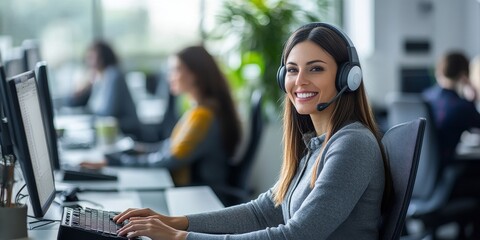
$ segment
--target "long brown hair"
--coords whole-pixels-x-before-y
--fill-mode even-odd
[[[206,104],[213,108],[220,122],[223,142],[227,153],[230,157],[233,155],[241,139],[241,127],[240,122],[228,84],[227,80],[219,68],[214,59],[203,46],[191,46],[184,49],[177,53],[177,56],[196,77],[195,86],[198,90],[200,97],[204,101],[199,104]]]
[[[274,201],[277,206],[281,204],[285,197],[289,186],[297,170],[299,162],[307,149],[303,140],[303,134],[315,131],[313,123],[309,115],[300,115],[286,95],[284,101],[284,121],[283,125],[284,129],[283,140],[284,144],[283,155],[283,162],[279,181],[274,190]],[[337,101],[331,118],[329,121],[324,144],[343,126],[349,122],[355,121],[359,121],[373,133],[380,147],[384,166],[385,178],[386,178],[383,202],[389,201],[391,193],[391,178],[389,168],[389,163],[381,142],[381,136],[374,118],[371,108],[367,99],[365,90],[362,82],[356,91],[343,94]],[[319,46],[331,55],[339,66],[348,61],[347,43],[334,31],[319,24],[311,23],[300,28],[291,35],[286,44],[284,49],[282,61],[285,61],[293,47],[297,44],[306,41],[311,41]],[[318,165],[321,157],[320,154],[316,161],[313,173],[317,173]],[[312,173],[311,186],[313,188],[317,175]]]

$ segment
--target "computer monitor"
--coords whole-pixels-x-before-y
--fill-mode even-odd
[[[117,180],[117,176],[112,173],[100,170],[84,169],[80,167],[66,166],[65,163],[62,167],[58,149],[59,149],[56,130],[54,123],[54,110],[49,88],[47,64],[45,61],[37,62],[36,69],[36,77],[38,88],[38,92],[39,100],[42,112],[41,113],[43,121],[45,125],[45,130],[50,156],[51,165],[54,170],[61,170],[57,177],[63,175],[62,180],[69,181],[82,180],[80,181],[95,180]]]
[[[11,114],[10,106],[7,95],[9,93],[7,90],[7,84],[5,71],[4,66],[0,64],[0,115],[1,121],[0,128],[1,134],[0,138],[1,150],[2,157],[9,158],[13,161],[14,156],[13,143],[12,141],[13,131],[8,122],[10,118]],[[3,176],[7,176],[4,171]]]
[[[24,66],[26,70],[25,71],[29,70],[33,70],[36,68],[36,64],[41,61],[42,61],[40,51],[40,47],[38,41],[34,39],[27,39],[23,41],[22,45],[23,53],[23,57],[25,66]]]
[[[5,65],[7,78],[21,73],[25,71],[24,64],[24,59],[22,58],[13,58],[5,60]]]
[[[26,71],[27,71],[26,66],[26,62],[25,55],[24,51],[22,47],[16,47],[7,52],[7,53],[5,57],[4,64],[4,68],[6,75],[6,77],[11,77],[22,73]]]
[[[55,196],[55,186],[53,172],[51,165],[50,156],[47,139],[47,134],[42,116],[42,111],[39,99],[36,79],[34,71],[29,71],[8,79],[8,86],[7,92],[10,92],[8,101],[11,108],[11,118],[9,122],[13,129],[14,150],[21,167],[28,191],[31,205],[35,217],[43,217],[51,204]]]
[[[402,67],[400,72],[401,82],[401,91],[407,93],[420,93],[429,87],[435,84],[435,77],[432,68],[428,67]]]
[[[37,63],[35,69],[35,73],[38,86],[38,93],[42,110],[42,116],[45,126],[46,133],[50,154],[50,158],[53,170],[60,170],[60,163],[58,151],[57,136],[56,129],[54,123],[54,113],[52,100],[49,87],[48,76],[47,63],[44,61]]]

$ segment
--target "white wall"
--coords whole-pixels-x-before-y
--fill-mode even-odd
[[[253,167],[253,170],[251,178],[251,183],[255,190],[256,194],[261,193],[272,187],[278,178],[282,162],[282,127],[281,123],[278,119],[277,121],[271,121],[265,124],[263,134]]]
[[[464,7],[464,11],[468,17],[467,16],[465,26],[467,33],[465,45],[468,50],[469,50],[468,54],[472,57],[480,54],[480,0],[468,0]]]
[[[470,58],[480,53],[480,2],[476,0],[404,0],[400,1],[392,0],[376,0],[374,4],[374,51],[372,55],[362,59],[362,66],[365,72],[364,77],[367,90],[374,105],[384,107],[384,96],[386,92],[400,90],[400,66],[417,67],[429,66],[433,67],[438,57],[449,50],[460,50],[466,53]],[[406,54],[403,48],[405,39],[425,39],[430,41],[431,47],[430,53],[424,54]]]

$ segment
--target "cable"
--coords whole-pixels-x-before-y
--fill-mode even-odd
[[[29,215],[26,216],[32,218],[37,219],[36,221],[32,221],[28,222],[29,226],[31,224],[39,223],[43,223],[38,225],[29,227],[29,230],[31,230],[45,226],[56,222],[60,222],[60,220],[48,219],[39,219],[33,216]]]
[[[18,204],[20,200],[28,196],[29,195],[21,194],[21,192],[26,186],[26,184],[24,184],[18,191],[16,196],[15,199],[15,203]]]

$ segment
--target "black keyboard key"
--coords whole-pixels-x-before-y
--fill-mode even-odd
[[[92,210],[92,220],[91,218],[92,224],[91,229],[94,231],[98,231],[98,211],[94,210],[93,212]]]
[[[91,211],[90,209],[86,209],[85,214],[85,229],[90,230],[91,230],[91,220],[92,216]]]

